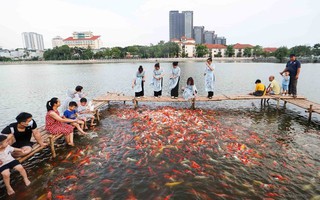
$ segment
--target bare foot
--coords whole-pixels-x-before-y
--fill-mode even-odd
[[[7,194],[10,195],[16,194],[15,193],[15,192],[12,188],[11,190],[7,190]]]
[[[29,179],[25,179],[24,181],[26,186],[29,186],[31,183]]]

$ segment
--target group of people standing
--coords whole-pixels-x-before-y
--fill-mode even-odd
[[[264,84],[262,84],[260,79],[257,79],[255,83],[256,84],[255,91],[251,93],[248,94],[256,96],[262,96],[266,94],[273,95],[279,95],[282,93],[282,95],[292,95],[294,99],[295,98],[297,97],[297,84],[300,73],[301,68],[301,64],[296,58],[295,54],[290,54],[290,59],[287,63],[285,68],[280,74],[282,77],[282,87],[280,85],[275,79],[275,76],[269,76],[269,81],[270,83],[267,88]],[[282,92],[281,92],[281,88],[282,88]]]
[[[179,66],[178,67],[178,62],[173,62],[172,67],[170,72],[169,83],[170,94],[172,99],[177,99],[179,95],[179,86],[181,74],[181,70]],[[210,99],[213,97],[214,93],[215,74],[214,73],[215,68],[212,62],[212,58],[207,58],[206,66],[204,74],[205,88],[208,93],[208,98]],[[151,84],[149,84],[153,87],[154,93],[154,97],[159,99],[162,95],[163,81],[164,74],[164,70],[160,68],[160,63],[155,63],[154,67]],[[136,71],[136,76],[133,82],[132,87],[134,90],[136,98],[144,97],[144,84],[146,79],[145,72],[142,66],[139,66],[137,73]],[[197,90],[193,78],[189,76],[186,86],[182,88],[183,90],[183,98],[187,100],[194,98],[197,94]]]

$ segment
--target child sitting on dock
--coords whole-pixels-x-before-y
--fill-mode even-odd
[[[192,77],[189,77],[187,80],[187,85],[184,89],[183,87],[183,98],[186,100],[188,100],[196,97],[197,91],[197,89],[194,83],[194,81]]]
[[[25,185],[28,186],[30,185],[30,181],[27,176],[27,174],[25,170],[18,160],[15,160],[11,155],[11,153],[15,151],[24,153],[24,150],[18,148],[14,148],[9,145],[8,143],[7,136],[3,135],[0,135],[0,172],[3,176],[3,180],[5,184],[8,196],[9,195],[11,195],[15,193],[10,184],[10,169],[14,169],[18,171],[21,175],[23,178]]]
[[[76,110],[78,106],[76,102],[72,101],[69,104],[69,105],[68,109],[64,111],[64,117],[70,119],[76,120],[78,116],[77,111],[78,110]],[[77,120],[76,122],[71,122],[70,125],[71,125],[77,128],[77,130],[83,135],[87,133],[83,131],[85,122],[81,120]]]
[[[289,73],[288,71],[286,72],[281,76],[283,77],[282,84],[282,95],[286,95],[288,94],[288,90],[290,79]]]
[[[96,124],[94,122],[95,116],[94,118],[93,112],[93,108],[89,108],[92,107],[89,105],[88,107],[87,103],[87,99],[85,98],[81,98],[80,101],[80,105],[79,105],[77,110],[79,114],[78,119],[79,119],[83,120],[85,125],[85,129],[89,129],[88,128],[86,125],[86,123],[87,119],[91,119],[90,127],[91,126],[95,126]]]
[[[264,84],[262,84],[260,79],[257,79],[255,82],[256,86],[255,88],[255,92],[251,93],[249,93],[249,95],[260,96],[264,96],[266,92],[266,88]]]

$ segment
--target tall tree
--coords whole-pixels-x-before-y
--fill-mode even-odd
[[[209,55],[209,51],[207,47],[207,46],[200,44],[198,45],[196,45],[196,56],[199,57],[203,57],[207,55],[208,53]]]
[[[121,53],[122,55],[121,49],[118,47],[115,47],[111,48],[111,50],[110,55],[111,53],[111,58],[117,59],[121,58]]]
[[[299,46],[295,46],[290,49],[290,53],[292,53],[296,55],[297,56],[302,57],[311,56],[312,50],[311,52],[311,48],[310,46],[302,45],[297,45]]]
[[[253,47],[253,56],[255,57],[259,57],[264,54],[263,48],[261,46],[257,45]]]
[[[279,59],[280,62],[283,62],[285,58],[289,55],[289,51],[287,47],[281,47],[277,49],[274,53],[274,54],[277,59]]]
[[[314,56],[320,56],[320,43],[319,43],[317,44],[316,44],[313,46],[312,53]]]
[[[252,48],[248,47],[247,46],[244,50],[244,55],[243,53],[244,57],[251,57],[252,55]]]
[[[228,45],[226,50],[225,55],[228,57],[230,57],[234,56],[235,52],[234,47],[233,49],[233,45]]]

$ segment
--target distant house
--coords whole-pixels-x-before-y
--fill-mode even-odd
[[[180,40],[175,38],[170,41],[178,44],[180,48],[180,54],[182,57],[183,53],[185,56],[190,58],[195,56],[195,51],[196,43],[194,39],[192,38],[188,38],[183,36]]]
[[[72,37],[69,37],[63,40],[63,43],[71,48],[72,47],[86,48],[90,47],[92,49],[99,49],[101,45],[101,43],[100,36],[96,36],[91,33],[93,32],[88,31],[86,32],[74,32]]]
[[[233,46],[233,50],[234,48],[235,52],[234,56],[237,57],[243,57],[244,55],[244,49],[247,48],[252,48],[255,46],[248,44],[242,44],[238,43],[234,45]],[[250,51],[253,52],[253,49]]]
[[[225,55],[227,48],[225,45],[219,44],[203,44],[208,48],[209,52],[209,57],[225,57]]]
[[[263,48],[263,51],[267,53],[273,53],[278,49],[274,47],[265,47],[267,48]]]

